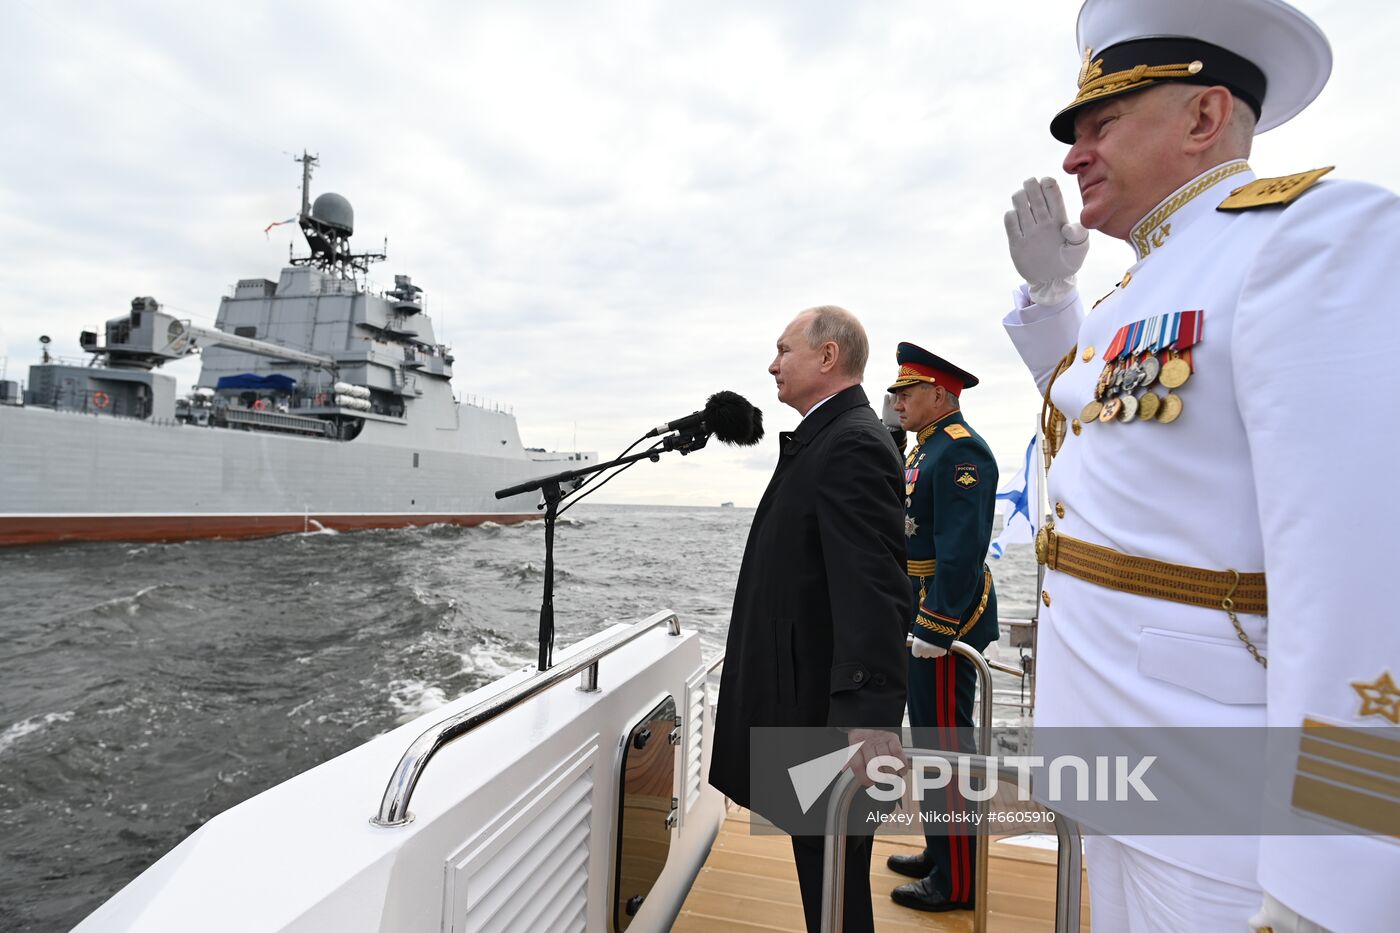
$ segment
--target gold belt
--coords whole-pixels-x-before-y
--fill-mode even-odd
[[[933,559],[925,560],[907,560],[907,572],[909,576],[920,577],[934,576],[937,560]]]
[[[1267,596],[1265,574],[1210,570],[1123,554],[1110,548],[1082,541],[1056,533],[1051,525],[1040,529],[1036,539],[1036,559],[1050,568],[1096,585],[1121,591],[1205,608],[1259,615],[1267,615]]]

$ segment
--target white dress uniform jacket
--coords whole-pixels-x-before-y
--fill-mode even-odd
[[[1216,206],[1255,176],[1242,160],[1219,165],[1176,191],[1131,232],[1137,258],[1121,285],[1087,315],[1077,295],[1052,308],[1031,304],[1024,287],[1004,324],[1043,392],[1062,357],[1077,345],[1074,363],[1053,382],[1052,402],[1072,422],[1047,478],[1050,502],[1063,507],[1056,531],[1124,553],[1208,569],[1267,573],[1269,616],[1238,616],[1248,636],[1268,658],[1267,671],[1246,652],[1226,613],[1107,589],[1058,572],[1047,572],[1039,643],[1036,726],[1301,726],[1305,720],[1400,730],[1352,685],[1377,683],[1387,671],[1400,679],[1400,577],[1395,540],[1400,531],[1400,419],[1395,400],[1400,399],[1400,198],[1362,183],[1322,180],[1287,205],[1224,213]],[[1268,890],[1304,916],[1340,931],[1400,915],[1400,846],[1394,839],[1356,835],[1260,837],[1124,837],[1122,841],[1176,864]],[[1204,325],[1189,381],[1177,390],[1184,408],[1175,422],[1076,423],[1106,365],[1102,355],[1121,326],[1170,312],[1201,309]],[[1289,809],[1297,762],[1295,745],[1268,793],[1273,805]]]

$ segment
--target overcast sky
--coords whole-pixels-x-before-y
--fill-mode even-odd
[[[681,461],[636,467],[597,496],[604,501],[756,505],[776,457],[775,435],[799,419],[777,403],[767,369],[776,336],[801,308],[840,303],[864,320],[873,344],[866,385],[873,395],[893,376],[895,343],[912,339],[979,375],[983,384],[963,396],[968,420],[990,441],[1005,471],[1021,461],[1040,403],[999,323],[1015,283],[1000,218],[1023,177],[1059,173],[1065,148],[1047,135],[1048,118],[1073,96],[1079,60],[1073,29],[1078,0],[794,2],[300,2],[183,3],[0,0],[0,351],[10,379],[25,379],[45,333],[59,355],[79,358],[78,333],[125,312],[133,295],[151,295],[197,323],[212,324],[219,300],[238,277],[277,277],[291,242],[305,249],[294,226],[261,231],[299,209],[300,168],[291,159],[304,148],[321,157],[312,192],[339,191],[354,204],[359,249],[388,244],[390,260],[374,269],[377,284],[410,273],[456,360],[455,390],[512,404],[526,445],[618,452],[650,426],[692,411],[717,389],[734,389],[765,410],[771,439],[751,451],[714,446]],[[1263,176],[1337,164],[1337,174],[1400,188],[1393,71],[1400,7],[1377,0],[1301,0],[1297,5],[1327,31],[1337,58],[1328,88],[1298,119],[1259,138],[1251,164]],[[1132,260],[1128,246],[1096,235],[1080,284],[1091,299],[1107,290]],[[193,360],[168,368],[188,388],[199,372]]]

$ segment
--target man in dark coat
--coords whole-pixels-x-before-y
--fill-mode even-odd
[[[859,321],[846,310],[828,306],[802,311],[782,333],[770,371],[777,381],[778,399],[804,416],[796,431],[781,434],[779,463],[754,516],[738,580],[717,709],[709,782],[735,802],[750,807],[750,728],[755,727],[835,727],[847,730],[849,743],[860,747],[848,765],[866,785],[866,764],[877,755],[903,756],[896,730],[902,721],[907,667],[906,633],[913,608],[906,573],[901,465],[888,430],[870,406],[861,386],[869,345]],[[847,850],[844,929],[850,933],[874,930],[869,882],[871,837],[850,837]],[[793,836],[793,848],[809,932],[819,927],[823,837]]]

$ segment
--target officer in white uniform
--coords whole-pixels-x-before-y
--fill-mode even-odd
[[[1053,135],[1072,146],[1063,164],[1082,189],[1081,224],[1068,223],[1061,193],[1051,179],[1026,181],[1005,218],[1012,259],[1024,280],[1004,326],[1046,397],[1044,420],[1055,454],[1047,479],[1054,527],[1041,533],[1037,552],[1045,564],[1036,726],[1286,727],[1329,740],[1293,742],[1275,759],[1261,805],[1287,816],[1299,836],[1087,837],[1086,852],[1095,930],[1400,930],[1400,688],[1400,574],[1390,536],[1400,527],[1400,491],[1394,488],[1400,445],[1392,400],[1400,397],[1400,320],[1395,269],[1400,258],[1400,200],[1385,189],[1310,173],[1260,180],[1246,161],[1253,135],[1294,117],[1318,95],[1330,72],[1331,48],[1314,23],[1279,0],[1087,0],[1078,20],[1079,91],[1050,124]],[[1129,242],[1137,257],[1113,290],[1088,310],[1073,282],[1088,247],[1087,227]]]

